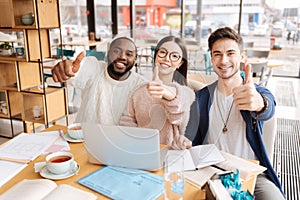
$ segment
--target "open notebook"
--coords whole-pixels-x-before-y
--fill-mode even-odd
[[[133,127],[121,126],[110,126],[93,123],[82,123],[82,128],[84,135],[86,149],[89,157],[89,161],[93,163],[123,167],[141,169],[153,171],[159,170],[162,166],[163,161],[167,150],[160,148],[159,135],[159,131],[155,129]]]

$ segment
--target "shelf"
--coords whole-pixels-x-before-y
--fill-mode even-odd
[[[16,91],[8,91],[9,102],[10,108],[11,116],[21,115],[19,119],[21,118],[22,120],[23,110],[23,96],[20,92]],[[13,116],[12,118],[14,118]]]
[[[23,96],[24,111],[24,115],[23,120],[42,124],[46,124],[47,122],[47,121],[44,116],[40,119],[34,119],[32,110],[34,106],[41,106],[43,111],[43,116],[47,115],[48,119],[48,123],[55,120],[61,118],[61,117],[66,115],[66,105],[65,88],[51,88],[49,87],[45,89],[47,90],[47,91],[45,95],[43,94],[22,92]],[[46,104],[45,106],[44,102],[46,97]],[[46,108],[47,108],[47,113],[45,113]]]
[[[0,90],[14,91],[18,91],[18,88],[17,87],[13,85],[9,85],[3,86],[0,85]]]
[[[39,21],[39,24],[40,28],[55,28],[59,27],[59,17],[58,10],[57,1],[53,0],[54,1],[37,1],[37,6],[35,0],[12,0],[11,3],[11,11],[13,11],[12,16],[13,21],[11,22],[12,27],[19,28],[38,28],[37,25]],[[28,14],[29,13],[33,13],[34,15],[34,21],[33,25],[28,26],[23,24],[21,20],[22,15]],[[38,14],[36,11],[38,7]]]
[[[37,30],[35,29],[1,29],[0,27],[0,31],[4,33],[13,38],[17,38],[15,42],[11,42],[13,47],[13,51],[11,56],[6,56],[0,55],[0,60],[7,61],[18,61],[22,62],[29,61],[37,61],[42,58],[47,58],[51,57],[51,55],[50,34],[48,29]],[[14,52],[16,47],[24,47],[24,58],[18,58],[16,57]],[[40,49],[41,46],[41,51]]]
[[[0,60],[3,61],[26,61],[26,58],[16,58],[15,54],[14,54],[10,56],[1,56],[0,54]]]
[[[18,81],[17,74],[17,64],[15,61],[9,62],[4,62],[0,61],[0,88],[3,89],[13,90],[18,89],[18,84],[17,86]]]
[[[22,121],[26,128],[23,131],[30,131],[32,127],[36,127],[36,125],[46,125],[67,115],[67,93],[65,87],[55,87],[50,86],[44,89],[41,87],[44,80],[44,64],[52,65],[51,52],[51,46],[50,29],[60,28],[58,8],[59,1],[29,0],[0,0],[1,13],[0,14],[0,31],[5,34],[1,39],[0,43],[9,42],[12,47],[12,52],[1,51],[0,60],[0,104],[4,102],[7,106],[8,113],[2,111],[0,106],[0,118],[9,119],[11,124],[13,119]],[[24,25],[22,21],[22,16],[29,13],[34,13],[33,25]],[[38,106],[42,109],[42,114],[39,119],[33,117],[33,107]],[[24,50],[24,56],[20,58],[16,56],[16,50],[22,51],[23,49],[15,49],[21,46]]]

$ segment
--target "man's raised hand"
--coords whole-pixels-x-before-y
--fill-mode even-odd
[[[64,82],[75,76],[75,73],[79,71],[81,61],[82,61],[85,56],[85,51],[83,51],[76,57],[75,61],[69,60],[64,60],[56,64],[52,70],[52,72],[53,80],[56,82]]]

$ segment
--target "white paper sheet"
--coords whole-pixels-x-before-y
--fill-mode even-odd
[[[27,166],[27,164],[12,162],[8,161],[0,160],[0,188],[3,185],[17,174]]]
[[[47,134],[47,132],[40,134],[32,134],[22,133],[10,140],[2,146],[0,148],[0,160],[7,160],[26,163],[33,160],[34,159],[38,156],[42,154],[45,150],[46,149],[54,143],[58,138],[57,134]]]

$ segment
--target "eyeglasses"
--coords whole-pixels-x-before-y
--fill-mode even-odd
[[[161,58],[165,58],[168,54],[169,53],[169,55],[169,59],[174,62],[178,61],[181,57],[181,55],[177,52],[170,52],[170,54],[168,51],[164,48],[160,48],[157,52],[158,57]]]

